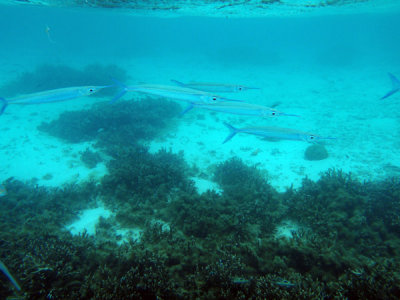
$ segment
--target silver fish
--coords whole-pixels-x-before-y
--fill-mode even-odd
[[[332,137],[323,137],[310,133],[303,132],[292,129],[285,128],[269,127],[263,127],[243,128],[239,129],[234,127],[227,123],[224,123],[226,127],[230,130],[230,133],[224,141],[223,143],[227,142],[231,139],[238,133],[246,133],[268,138],[272,138],[288,140],[294,140],[311,142],[315,142],[322,139],[337,139]]]
[[[124,89],[127,91],[134,91],[164,97],[187,102],[192,103],[207,103],[209,104],[219,102],[228,101],[243,102],[240,100],[230,99],[206,92],[188,88],[175,86],[162,85],[146,84],[141,85],[129,86]]]
[[[192,106],[209,110],[221,112],[226,113],[241,115],[254,116],[265,118],[273,117],[278,116],[294,116],[299,117],[299,115],[285,113],[266,106],[242,102],[223,102],[219,103],[209,104],[197,103]]]
[[[40,92],[18,96],[7,100],[1,97],[0,100],[3,104],[0,110],[0,115],[3,113],[7,106],[11,104],[28,105],[58,102],[69,100],[80,97],[88,96],[94,94],[100,90],[112,86],[80,86],[76,87],[71,87],[56,89],[48,90]]]
[[[194,89],[203,91],[207,92],[226,93],[234,93],[252,89],[261,89],[259,88],[253,87],[249,87],[242,85],[227,84],[215,83],[203,83],[199,82],[199,83],[194,82],[190,83],[185,83],[175,80],[170,80],[174,83],[179,86]]]

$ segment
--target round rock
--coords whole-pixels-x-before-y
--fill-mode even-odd
[[[313,161],[316,160],[321,160],[325,159],[329,156],[327,151],[325,147],[323,145],[317,144],[315,144],[310,146],[305,150],[304,157],[307,160]]]

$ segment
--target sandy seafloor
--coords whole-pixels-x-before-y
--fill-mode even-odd
[[[342,169],[363,180],[382,178],[400,173],[399,125],[398,118],[400,113],[395,110],[400,97],[396,94],[386,101],[382,101],[378,98],[388,90],[390,83],[386,73],[364,70],[358,79],[352,73],[346,74],[342,71],[338,71],[334,74],[320,74],[310,73],[305,70],[286,70],[281,76],[272,70],[255,70],[245,76],[238,70],[236,74],[223,68],[218,70],[214,65],[211,70],[215,79],[222,78],[224,82],[236,82],[239,77],[244,84],[263,87],[261,91],[251,90],[231,96],[266,105],[280,102],[276,109],[284,112],[297,114],[302,117],[282,116],[266,119],[213,112],[196,108],[186,114],[178,120],[169,134],[153,141],[149,145],[152,152],[165,147],[177,153],[183,149],[186,161],[190,164],[196,164],[203,172],[211,177],[208,168],[234,156],[240,157],[247,163],[268,171],[270,183],[280,191],[292,185],[297,188],[305,176],[317,181],[320,174],[330,168]],[[30,180],[35,178],[39,185],[56,186],[90,178],[99,178],[107,171],[103,163],[93,169],[86,168],[80,160],[80,153],[87,148],[93,149],[90,142],[74,144],[67,144],[38,130],[36,126],[45,121],[56,119],[62,111],[85,109],[89,108],[93,102],[109,100],[106,98],[83,98],[63,103],[23,106],[10,105],[2,117],[0,127],[3,134],[0,156],[2,162],[0,174],[2,180],[12,177],[21,180]],[[337,138],[323,142],[329,153],[329,158],[321,161],[309,161],[304,159],[304,151],[311,144],[300,141],[268,141],[258,137],[239,133],[229,143],[221,144],[229,133],[223,122],[229,123],[239,128],[249,126],[273,126],[291,128]],[[169,73],[171,78],[195,78],[190,70],[180,70],[176,72],[167,65],[161,66],[162,61],[157,67],[159,73]],[[168,84],[167,78],[152,77],[151,64],[147,65],[143,60],[131,64],[137,70],[138,66],[149,71],[148,80]],[[132,93],[123,97],[122,101],[130,101]],[[197,78],[210,78],[206,71]],[[52,179],[44,179],[46,174],[52,174]],[[304,77],[307,77],[307,86],[304,85]],[[255,78],[255,72],[261,80]]]
[[[152,152],[165,147],[177,153],[183,149],[186,162],[197,166],[208,180],[212,179],[211,167],[234,156],[240,157],[246,163],[267,171],[269,183],[281,192],[290,186],[299,187],[304,176],[317,181],[321,173],[333,168],[349,172],[361,180],[383,179],[400,173],[400,139],[399,120],[400,92],[383,101],[379,99],[391,88],[388,71],[400,76],[400,60],[383,55],[373,60],[367,52],[351,61],[340,64],[330,61],[326,63],[307,61],[287,55],[278,63],[271,61],[257,63],[208,60],[207,56],[169,53],[164,55],[161,51],[157,54],[144,54],[138,57],[99,57],[87,55],[83,57],[42,57],[36,54],[23,57],[0,57],[0,80],[6,82],[21,72],[30,71],[38,64],[49,62],[67,64],[78,67],[93,63],[115,63],[127,70],[130,76],[129,85],[140,82],[170,84],[170,80],[234,83],[258,87],[262,90],[252,90],[228,96],[267,106],[278,103],[277,109],[284,112],[298,114],[302,118],[284,117],[266,119],[217,113],[195,109],[176,121],[170,132],[148,144]],[[0,182],[10,177],[25,181],[33,180],[40,185],[56,187],[68,183],[90,179],[100,179],[107,171],[104,163],[99,163],[95,169],[87,169],[80,160],[80,152],[92,147],[91,143],[67,144],[38,130],[37,126],[43,121],[55,120],[62,111],[88,108],[95,101],[109,101],[107,98],[83,98],[62,103],[26,106],[9,106],[0,120],[2,136],[0,148]],[[222,122],[227,122],[237,127],[254,126],[272,126],[292,128],[338,139],[325,142],[330,158],[320,161],[308,161],[304,159],[304,151],[310,144],[299,141],[267,141],[251,135],[239,134],[226,144],[221,144],[229,132]],[[219,189],[211,181],[195,179],[200,193],[210,188]],[[57,27],[53,26],[53,38],[57,43]],[[134,93],[125,95],[120,101],[128,101]],[[48,44],[49,48],[59,46]]]

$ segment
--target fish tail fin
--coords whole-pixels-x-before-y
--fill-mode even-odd
[[[20,286],[13,276],[11,274],[7,268],[4,264],[4,263],[0,261],[0,269],[2,272],[10,281],[18,291],[21,291],[21,287]]]
[[[399,79],[396,78],[393,74],[389,73],[388,74],[391,80],[392,84],[392,90],[390,91],[382,97],[381,98],[382,101],[384,99],[399,91],[400,89],[400,83]]]
[[[0,110],[0,115],[2,115],[7,107],[8,105],[8,101],[5,99],[1,97],[0,96],[0,101],[2,104]]]
[[[225,122],[224,121],[224,125],[230,130],[230,133],[223,142],[223,144],[227,142],[235,136],[239,131],[240,130],[236,128],[229,124]]]
[[[170,81],[173,83],[178,86],[185,87],[186,85],[182,82],[172,79]]]
[[[115,82],[115,85],[122,88],[122,90],[115,96],[114,96],[110,102],[113,103],[115,103],[118,99],[122,97],[127,93],[128,89],[128,87],[123,83],[119,81],[114,78],[111,79]]]

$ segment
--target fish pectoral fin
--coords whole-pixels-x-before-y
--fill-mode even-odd
[[[192,109],[194,108],[194,106],[191,102],[179,115],[179,117],[181,117]]]
[[[393,74],[389,73],[388,73],[391,80],[393,89],[398,88],[400,88],[400,80],[396,78]]]
[[[2,104],[1,108],[0,109],[0,115],[2,115],[7,107],[8,105],[8,101],[5,99],[1,97],[0,96],[0,101]]]

